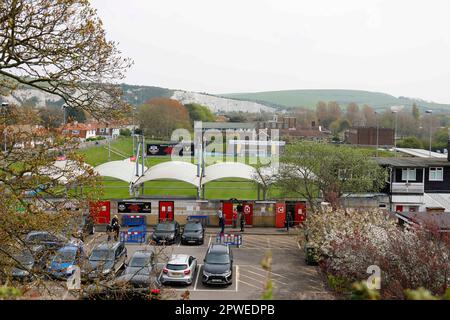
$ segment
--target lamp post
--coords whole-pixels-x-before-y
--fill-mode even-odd
[[[63,124],[66,125],[67,123],[67,110],[68,106],[67,104],[63,104],[63,106],[62,107],[64,116],[63,121],[64,121]]]
[[[6,130],[7,128],[6,123],[7,125],[6,117],[7,109],[9,106],[9,104],[5,102],[2,102],[1,106],[2,108],[2,112],[4,119],[4,148],[5,154],[7,151],[7,130]]]
[[[135,115],[136,107],[133,106],[132,109],[132,133],[133,153],[133,157],[135,154]]]
[[[396,141],[397,137],[397,126],[398,112],[395,110],[391,112],[394,114],[395,114],[394,125],[394,154],[396,158],[397,156],[397,152],[396,147],[397,145]]]
[[[378,112],[376,111],[374,112],[376,119],[376,157],[378,157],[379,141],[379,125]]]
[[[432,155],[431,151],[432,141],[432,110],[426,110],[426,113],[429,114],[429,119],[430,117],[429,124],[430,128],[429,129],[429,156],[431,159]]]

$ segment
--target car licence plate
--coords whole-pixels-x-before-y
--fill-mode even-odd
[[[179,278],[183,276],[183,274],[181,273],[172,273],[171,275],[173,276],[171,277],[175,277]]]
[[[197,241],[193,240],[189,240],[188,243],[195,243]]]

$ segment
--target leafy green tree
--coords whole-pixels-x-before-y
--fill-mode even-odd
[[[286,147],[285,153],[282,157],[277,183],[284,193],[293,194],[307,200],[314,212],[318,207],[315,201],[319,194],[323,195],[325,201],[329,202],[335,207],[339,206],[339,199],[345,193],[378,192],[384,185],[386,172],[366,155],[357,149],[346,146],[340,146],[311,142],[298,142]]]
[[[194,121],[213,122],[215,119],[215,117],[208,107],[196,103],[192,103],[190,104],[186,104],[185,106],[187,109],[189,113],[190,118],[192,122]]]
[[[438,131],[435,133],[432,145],[432,149],[435,150],[442,150],[448,147],[448,143],[449,135],[447,127],[446,129],[442,129]]]
[[[421,149],[423,148],[423,144],[421,140],[414,136],[409,136],[397,142],[397,146],[401,148],[412,148]]]

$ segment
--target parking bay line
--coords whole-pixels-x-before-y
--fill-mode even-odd
[[[239,275],[242,277],[245,277],[256,282],[260,283],[264,285],[266,284],[265,282],[258,279],[253,278],[248,276],[244,274]]]
[[[236,265],[236,289],[235,287],[236,291],[237,292],[238,292],[239,276],[239,265]]]
[[[251,265],[247,265],[247,266],[255,269],[259,271],[267,271],[263,269],[262,268]],[[271,270],[271,274],[284,278],[288,280],[291,280],[288,277],[278,274],[272,271]]]
[[[248,270],[245,271],[256,275],[260,277],[267,278],[267,276],[259,274],[255,272]],[[273,281],[278,282],[281,284],[285,285],[287,286],[288,284],[279,280],[275,279],[272,278]]]
[[[202,265],[203,264],[199,264],[198,266],[196,280],[194,286],[194,291],[196,291],[197,286],[200,273]]]
[[[239,282],[243,282],[242,283],[257,289],[260,290],[261,290],[261,288],[249,283],[239,279],[238,283]]]

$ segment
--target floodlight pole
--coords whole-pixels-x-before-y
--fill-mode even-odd
[[[142,135],[142,145],[141,149],[142,155],[141,174],[142,177],[144,175],[145,159],[145,137],[146,136]],[[141,195],[143,196],[145,192],[144,185],[144,181],[141,185]]]
[[[2,111],[4,118],[4,148],[5,154],[7,151],[7,136],[6,123],[7,125],[6,116],[7,109],[9,106],[9,104],[4,102],[0,105],[2,106]]]
[[[431,147],[432,145],[432,113],[433,111],[431,110],[427,110],[426,113],[428,113],[430,118],[429,123],[430,128],[429,129],[429,156],[431,159],[432,155]]]
[[[379,124],[378,113],[377,111],[373,112],[375,113],[376,119],[376,157],[378,157],[379,141]]]
[[[395,120],[394,129],[394,156],[397,157],[397,149],[396,151],[397,145],[397,124],[398,112],[396,111],[392,111],[393,114],[395,114],[395,118],[394,122]]]

